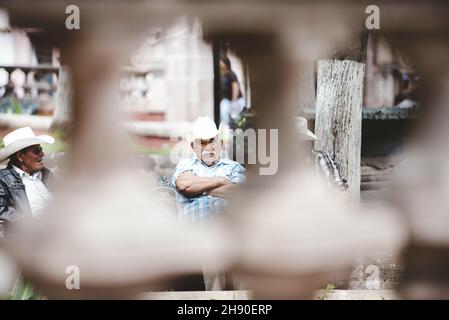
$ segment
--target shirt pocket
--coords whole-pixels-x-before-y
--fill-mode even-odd
[[[12,191],[20,190],[24,190],[25,189],[25,185],[20,181],[14,180],[16,181],[11,181],[7,182],[7,184],[8,188]]]
[[[225,171],[223,176],[228,179],[231,180],[232,178],[232,171],[233,173],[232,167],[229,166],[225,168]]]

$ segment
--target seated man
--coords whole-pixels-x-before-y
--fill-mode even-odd
[[[313,143],[319,139],[307,128],[307,120],[302,117],[296,117],[296,130],[299,136],[299,140],[306,145],[310,152],[309,163],[312,162],[317,175],[324,180],[329,188],[338,192],[346,193],[348,189],[347,180],[341,177],[338,164],[333,160],[329,154],[323,151],[315,150],[313,147]]]
[[[191,146],[196,154],[191,159],[184,159],[179,162],[172,178],[172,184],[177,188],[176,199],[181,219],[193,221],[204,218],[216,213],[227,204],[226,200],[230,193],[235,190],[237,184],[245,181],[245,168],[237,162],[230,160],[221,158],[221,153],[223,142],[219,137],[217,128],[214,122],[208,117],[199,117],[193,126],[193,134],[191,142]]]
[[[9,159],[7,167],[0,170],[0,238],[3,231],[3,227],[8,223],[17,220],[21,214],[30,214],[36,217],[49,200],[51,195],[48,188],[53,180],[53,176],[50,170],[45,168],[42,161],[44,154],[40,145],[42,143],[54,144],[54,138],[47,135],[36,136],[30,127],[25,127],[16,130],[6,135],[3,140],[4,144],[4,148],[0,150],[0,163]]]

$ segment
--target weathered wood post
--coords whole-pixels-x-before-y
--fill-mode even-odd
[[[315,133],[319,139],[315,144],[316,149],[328,152],[336,160],[340,167],[341,175],[347,179],[350,191],[353,199],[359,199],[360,193],[360,180],[361,136],[363,91],[365,68],[365,64],[347,60],[320,60],[318,64],[316,110]]]

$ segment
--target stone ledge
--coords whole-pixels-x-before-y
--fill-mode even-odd
[[[323,300],[396,300],[400,299],[396,293],[392,290],[333,290],[328,292],[325,296]],[[321,295],[319,293],[318,297],[322,297],[322,292]]]
[[[242,290],[238,290],[234,291],[188,291],[156,292],[144,293],[138,297],[141,299],[160,300],[249,300],[249,292]]]
[[[132,134],[139,136],[150,136],[155,137],[170,138],[171,135],[182,137],[192,130],[192,122],[184,121],[175,122],[163,121],[125,121],[124,124],[125,128]],[[50,116],[24,115],[20,114],[0,114],[0,127],[5,127],[13,129],[21,127],[28,126],[36,130],[49,130],[54,119]]]
[[[251,300],[251,295],[250,291],[240,290],[236,291],[188,291],[166,292],[158,292],[144,293],[138,297],[141,299],[162,300]],[[332,290],[325,293],[321,290],[316,292],[315,297],[320,300],[396,300],[400,299],[396,293],[392,290]]]
[[[49,130],[53,120],[50,116],[27,115],[9,114],[4,113],[0,115],[0,127],[8,127],[12,129],[28,126],[34,129],[43,130]]]
[[[130,133],[135,134],[139,136],[148,136],[168,138],[172,135],[181,137],[184,137],[186,133],[191,132],[192,128],[192,122],[180,122],[158,121],[129,121],[125,123],[125,126]]]

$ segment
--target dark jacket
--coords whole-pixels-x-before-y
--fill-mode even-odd
[[[13,168],[10,163],[6,168],[0,170],[0,225],[15,221],[23,214],[31,214],[31,210],[23,182],[18,173]],[[54,181],[54,177],[50,170],[45,167],[42,171],[42,181],[50,191]]]

